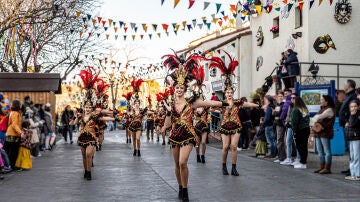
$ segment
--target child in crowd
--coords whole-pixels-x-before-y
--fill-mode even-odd
[[[0,157],[3,163],[2,167],[0,164],[1,172],[6,173],[10,172],[12,171],[9,160],[8,156],[6,152],[3,148],[3,143],[1,139],[0,142]]]
[[[21,141],[18,155],[15,166],[21,169],[31,169],[32,167],[32,161],[30,156],[31,142],[32,131],[30,129],[30,124],[28,121],[24,121],[22,124],[22,129],[24,134]]]
[[[256,145],[255,149],[256,157],[264,157],[267,153],[268,151],[266,138],[265,133],[264,117],[261,117],[260,120],[260,126],[258,131],[256,135]]]
[[[350,113],[350,117],[348,123],[346,123],[345,127],[347,128],[347,132],[346,137],[349,142],[350,162],[350,176],[345,177],[346,180],[360,181],[360,112],[359,107],[360,105],[359,100],[352,100],[349,105]]]

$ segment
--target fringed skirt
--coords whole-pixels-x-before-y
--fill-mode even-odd
[[[201,138],[202,134],[205,132],[209,133],[207,132],[209,132],[208,123],[207,125],[204,121],[200,121],[198,122],[197,122],[194,128],[195,128],[195,131],[197,135]]]
[[[242,128],[241,124],[233,122],[234,121],[228,121],[221,125],[221,127],[219,131],[221,134],[228,135],[233,135],[237,133],[241,133],[240,132]]]
[[[77,140],[78,145],[85,148],[90,145],[95,146],[97,145],[97,141],[95,137],[88,133],[81,133],[78,138],[78,142]]]
[[[134,121],[130,123],[129,128],[129,129],[131,132],[142,131],[142,123],[139,121]]]
[[[193,144],[193,146],[196,146],[196,139],[192,131],[184,124],[180,123],[181,124],[176,124],[174,128],[173,128],[169,137],[169,140],[173,148],[177,146],[181,147],[189,144]]]

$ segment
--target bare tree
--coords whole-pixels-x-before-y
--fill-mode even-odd
[[[30,71],[41,72],[63,72],[63,79],[82,62],[81,56],[96,49],[100,43],[95,36],[97,32],[102,32],[93,26],[90,26],[89,21],[91,17],[83,13],[92,13],[98,6],[98,0],[52,0],[54,9],[50,10],[47,9],[49,3],[45,3],[45,8],[40,6],[37,7],[30,5],[27,11],[25,23],[21,23],[21,21],[15,21],[19,25],[10,26],[4,35],[8,32],[17,36],[12,38],[13,41],[6,41],[2,49],[10,48],[16,42],[16,52],[13,50],[11,57],[7,58],[0,65],[0,71],[4,71],[25,72],[29,71],[29,66],[34,68]],[[75,16],[77,12],[82,13],[82,16]],[[31,17],[29,13],[36,13],[36,15]],[[56,16],[57,17],[47,18],[48,15]],[[43,9],[42,14],[36,11]],[[37,21],[38,18],[45,19],[41,21]],[[26,1],[18,1],[23,4]],[[35,0],[30,1],[35,3]]]

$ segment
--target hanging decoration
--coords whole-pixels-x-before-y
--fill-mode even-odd
[[[257,40],[256,39],[257,43],[257,46],[261,46],[263,45],[264,37],[263,33],[262,28],[263,27],[259,26],[256,36]]]
[[[330,35],[328,34],[326,34],[326,35],[318,37],[315,41],[313,45],[313,47],[317,53],[324,54],[331,48],[336,49],[335,45]]]
[[[287,41],[287,45],[286,43],[285,49],[289,49],[294,50],[295,48],[295,43],[292,37],[290,36],[288,40]]]
[[[256,65],[256,71],[259,71],[260,68],[263,64],[263,58],[264,57],[260,56],[258,58],[257,56]]]
[[[350,21],[351,14],[352,12],[352,8],[351,3],[347,0],[338,0],[338,1],[335,6],[335,12],[334,16],[337,22],[342,23],[340,24],[345,24]]]

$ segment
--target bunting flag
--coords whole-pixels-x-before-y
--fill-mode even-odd
[[[102,19],[102,17],[97,17],[98,23],[100,23]]]
[[[129,28],[124,26],[124,28],[125,34],[127,31],[128,29]]]
[[[76,17],[79,18],[81,14],[81,12],[80,11],[76,11]]]
[[[161,4],[162,6],[165,0],[161,0]]]
[[[204,9],[202,10],[206,10],[210,4],[210,2],[204,2]]]
[[[197,20],[195,19],[192,20],[193,26],[194,27],[195,27],[197,22]]]
[[[269,13],[272,11],[273,6],[272,5],[268,5],[266,10],[268,14]]]
[[[140,35],[141,41],[143,39],[144,35]]]
[[[192,28],[192,25],[190,24],[187,25],[187,26],[189,33]]]
[[[136,36],[137,35],[132,35],[133,42],[135,40]]]
[[[120,28],[123,26],[124,22],[123,21],[119,21],[119,24]]]
[[[181,25],[177,24],[175,26],[175,30],[178,31],[180,26]]]
[[[182,22],[183,28],[184,29],[185,29],[187,22],[185,21]]]
[[[161,38],[161,33],[157,33],[158,37]]]
[[[199,29],[201,30],[203,26],[203,24],[198,24]]]
[[[94,27],[96,23],[96,19],[92,19],[92,23]]]
[[[190,9],[193,5],[195,2],[195,0],[189,0],[189,5],[188,9]]]
[[[157,29],[157,24],[152,24],[153,29],[156,33]]]
[[[150,34],[148,35],[150,40],[152,39],[152,34]]]
[[[136,26],[136,23],[130,23],[131,29],[133,29],[134,30]]]
[[[87,23],[86,25],[85,23],[84,28],[87,29],[88,27]]]
[[[138,28],[139,27],[135,27],[134,29],[135,33],[137,32]]]
[[[222,21],[218,21],[218,23],[220,26],[221,28],[222,24]]]
[[[142,24],[143,29],[145,32],[146,34],[147,30],[147,25],[146,24]]]
[[[107,31],[108,27],[104,27],[104,30]]]
[[[262,6],[260,5],[255,5],[255,8],[257,12],[257,15],[260,16],[261,14]]]
[[[219,12],[223,15],[221,16],[225,16],[225,11],[224,11]]]
[[[227,21],[228,20],[228,16],[224,16],[224,21]]]
[[[168,25],[166,24],[162,24],[163,29],[167,32],[168,28]]]
[[[330,5],[332,5],[333,1],[334,0],[328,0],[330,1]]]
[[[319,7],[321,5],[322,1],[323,0],[319,0]]]
[[[100,33],[97,33],[97,37],[99,38],[100,37]]]
[[[106,39],[108,40],[110,35],[108,34],[106,34]]]
[[[274,9],[277,11],[281,11],[279,10],[282,8],[278,7]]]
[[[80,37],[82,37],[83,33],[83,31],[79,31]]]
[[[180,0],[174,0],[174,8],[177,6]]]
[[[218,13],[222,5],[223,4],[217,3],[216,4],[217,12],[215,13]]]
[[[302,11],[302,10],[304,2],[300,2],[299,5],[299,9],[301,13]]]
[[[125,39],[126,41],[127,35],[122,36],[124,37],[124,41]]]
[[[166,35],[169,36],[169,32],[166,32]]]
[[[114,20],[113,25],[114,26],[116,26],[116,22]]]
[[[101,21],[103,28],[105,26],[106,22],[107,21],[103,20]]]
[[[288,0],[283,0],[283,2],[285,5],[288,4]]]
[[[118,29],[119,28],[114,26],[114,28],[115,34],[117,31]]]
[[[118,38],[118,35],[115,35],[115,40],[119,39]],[[119,64],[119,66],[120,66],[120,65]]]
[[[113,20],[112,19],[108,19],[109,24],[110,28],[113,22]]]
[[[310,10],[313,5],[314,3],[314,0],[310,0],[310,6],[309,8]]]
[[[177,30],[174,30],[175,35],[177,35]]]
[[[88,18],[84,17],[82,19],[84,24],[85,22],[86,24],[87,19]]]
[[[293,5],[294,4],[288,4],[288,11],[289,13],[291,9]]]
[[[231,4],[230,6],[230,10],[233,12],[236,12],[236,5]]]
[[[235,48],[236,47],[236,43],[232,43],[231,45]]]
[[[211,24],[212,23],[207,23],[208,30],[210,30]]]

